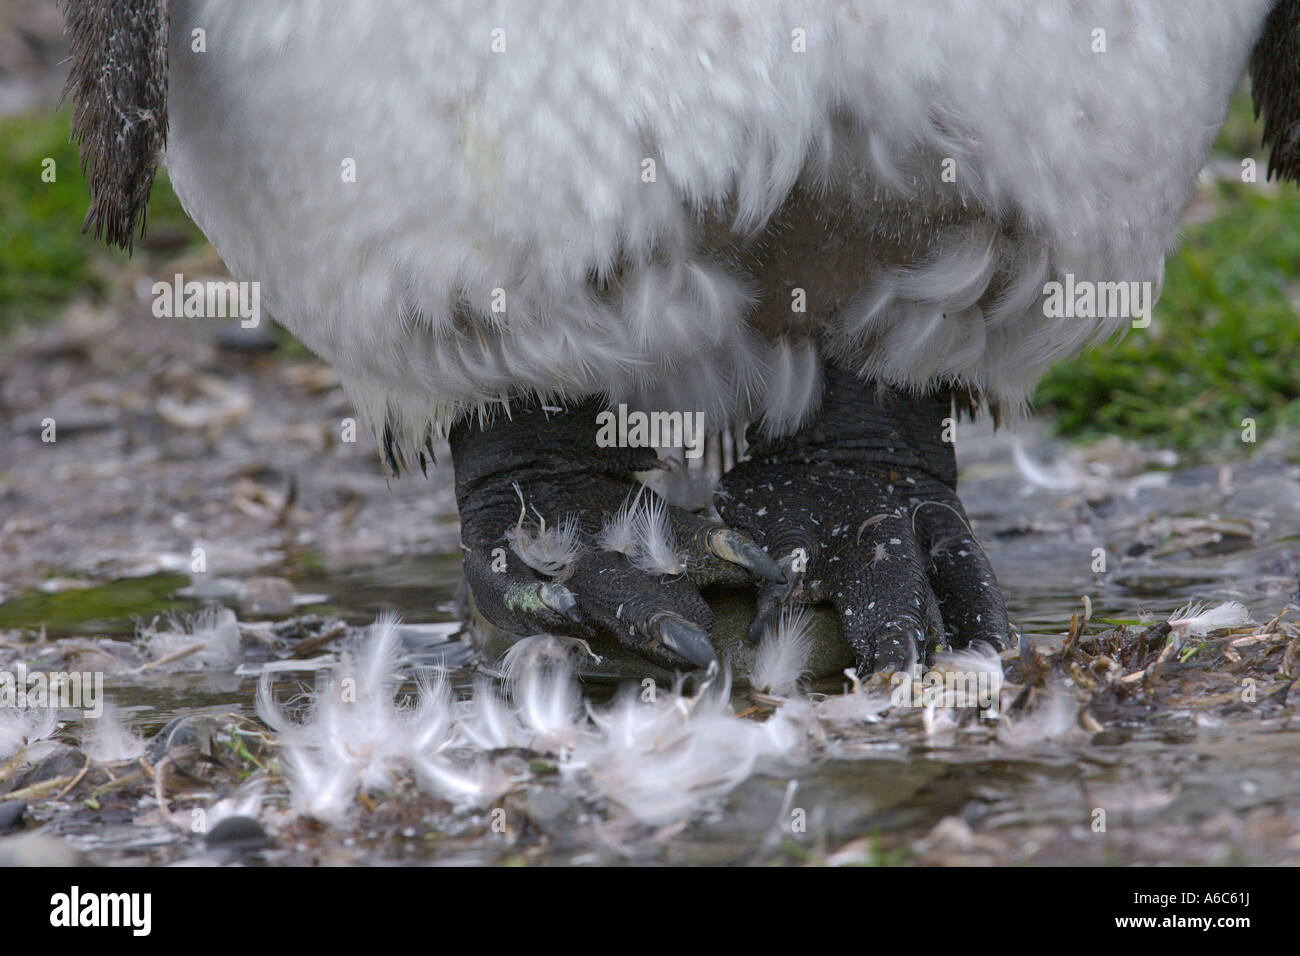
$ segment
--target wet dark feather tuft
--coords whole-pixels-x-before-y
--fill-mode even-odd
[[[73,140],[80,143],[83,173],[90,184],[91,204],[82,231],[131,251],[137,230],[143,235],[150,192],[167,133],[168,17],[167,0],[63,0],[71,63],[64,97],[74,100]]]
[[[1263,142],[1270,151],[1268,176],[1300,183],[1300,0],[1283,0],[1275,6],[1267,20],[1264,31],[1251,54],[1250,73],[1256,116],[1263,115],[1265,124]]]

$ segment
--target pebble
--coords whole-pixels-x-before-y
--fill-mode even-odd
[[[6,834],[20,828],[23,817],[27,809],[27,804],[21,800],[0,801],[0,834]]]
[[[233,816],[221,820],[206,836],[206,845],[210,848],[218,848],[242,851],[249,851],[268,847],[273,841],[257,820],[246,816]]]

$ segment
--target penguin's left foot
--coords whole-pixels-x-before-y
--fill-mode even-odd
[[[536,405],[515,406],[491,423],[462,422],[449,435],[455,473],[465,577],[478,609],[495,625],[512,634],[552,633],[588,638],[610,636],[660,665],[681,670],[714,666],[718,662],[709,635],[714,616],[696,588],[708,585],[742,585],[785,580],[775,561],[747,536],[666,502],[639,481],[635,474],[664,467],[652,448],[599,447],[597,440],[600,403],[592,400],[564,410]]]
[[[729,526],[746,532],[778,560],[787,581],[763,586],[750,638],[755,640],[783,605],[829,603],[835,607],[862,674],[920,664],[941,644],[960,648],[980,639],[1001,650],[1008,646],[1008,624],[1003,598],[990,564],[972,529],[956,492],[953,401],[947,388],[922,395],[865,382],[828,364],[822,406],[817,418],[791,436],[770,440],[751,427],[749,457],[724,476],[715,504]]]

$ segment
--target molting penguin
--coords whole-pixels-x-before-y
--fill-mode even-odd
[[[1085,0],[1061,5],[1032,0],[864,0],[816,5],[740,0],[648,4],[301,0],[65,0],[72,43],[71,93],[93,200],[86,227],[128,248],[142,221],[156,161],[162,151],[178,196],[238,279],[258,281],[273,315],[336,368],[398,469],[445,436],[453,452],[467,579],[481,611],[506,630],[612,637],[669,666],[711,664],[710,613],[698,586],[760,584],[758,628],[784,605],[830,601],[864,671],[906,664],[939,642],[1006,644],[1007,622],[1000,589],[959,503],[950,423],[958,410],[1016,413],[1047,366],[1132,321],[1123,309],[1079,314],[1044,307],[1051,284],[1138,283],[1156,289],[1184,206],[1249,60],[1276,173],[1295,179],[1300,161],[1300,0]],[[635,477],[659,464],[654,449],[597,442],[599,414],[621,403],[638,409],[706,414],[713,428],[749,421],[750,456],[723,477],[715,500],[721,523],[664,504]]]

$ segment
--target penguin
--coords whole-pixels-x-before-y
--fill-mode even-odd
[[[1148,317],[1185,207],[1241,76],[1249,69],[1275,176],[1296,180],[1300,160],[1300,0],[916,0],[662,2],[386,0],[64,0],[72,46],[69,91],[92,199],[85,230],[128,249],[141,230],[157,162],[164,161],[179,199],[239,281],[255,283],[274,318],[333,366],[397,472],[447,440],[454,468],[466,581],[480,611],[505,631],[613,639],[668,667],[713,667],[707,585],[757,588],[755,634],[789,605],[832,604],[863,674],[912,665],[939,645],[1008,644],[1004,597],[958,497],[952,426],[961,413],[1017,418],[1047,367]],[[612,412],[747,431],[748,455],[721,477],[709,514],[673,506],[639,480],[663,465],[653,442],[607,439]]]

